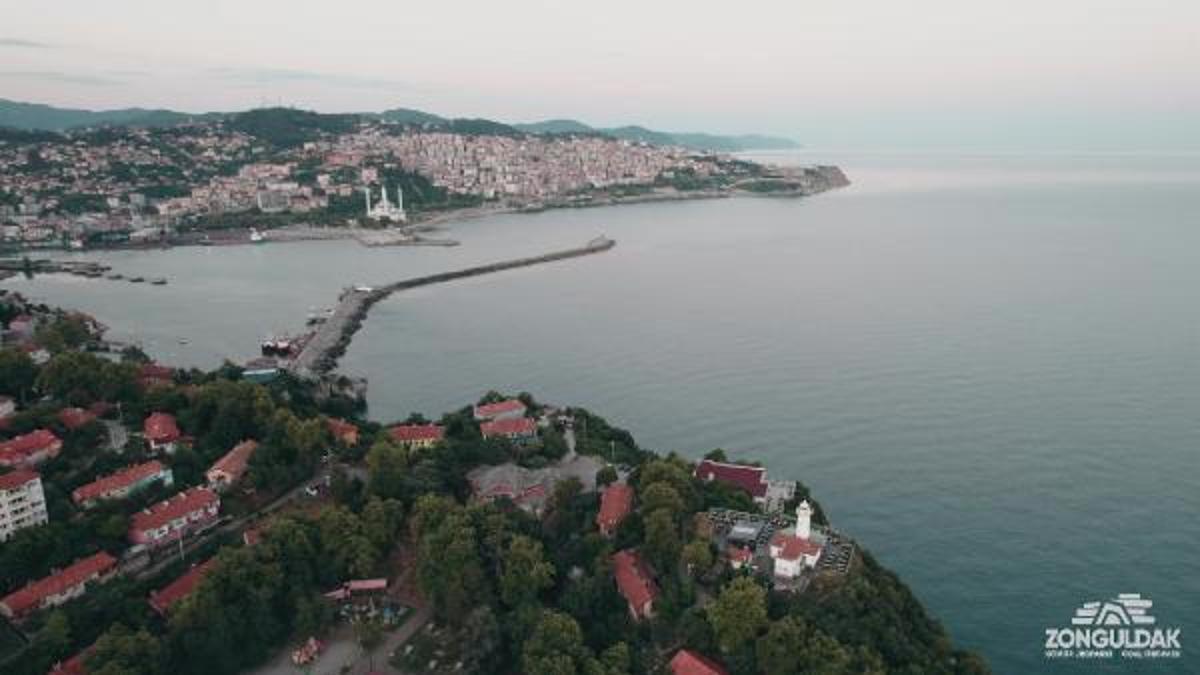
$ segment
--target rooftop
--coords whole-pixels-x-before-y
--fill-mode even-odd
[[[444,428],[435,424],[407,424],[390,427],[388,431],[392,438],[400,443],[430,441],[440,441],[444,438],[445,432]]]
[[[59,594],[85,581],[95,574],[102,574],[115,567],[117,560],[107,552],[100,552],[80,560],[57,573],[33,582],[3,598],[0,602],[7,606],[13,614],[22,614],[39,606],[45,598]]]
[[[39,474],[35,471],[23,469],[19,469],[0,476],[0,491],[11,490],[20,488],[30,482],[40,478]]]
[[[212,558],[195,566],[160,590],[152,592],[149,601],[153,609],[161,615],[166,616],[174,605],[189,595],[215,565],[216,558]]]
[[[75,489],[72,493],[73,500],[78,504],[99,497],[112,491],[127,487],[163,471],[165,467],[161,462],[154,460],[147,462],[130,466]]]
[[[215,492],[203,487],[197,487],[181,492],[142,511],[133,515],[131,522],[131,528],[135,531],[143,531],[156,529],[174,520],[187,515],[199,509],[207,507],[215,502],[219,504],[219,498]]]
[[[765,468],[706,460],[700,462],[695,471],[695,477],[701,480],[714,480],[735,486],[747,492],[753,497],[760,498],[766,495],[768,487]]]

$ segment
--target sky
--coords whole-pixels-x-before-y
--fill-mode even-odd
[[[783,134],[809,146],[831,148],[1119,151],[1200,151],[1200,0],[841,0],[709,0],[503,1],[227,0],[4,0],[0,30],[0,98],[93,109],[141,106],[200,112],[281,104],[329,112],[416,108],[450,116],[484,117],[512,122],[571,117],[599,126],[637,123],[662,130]]]

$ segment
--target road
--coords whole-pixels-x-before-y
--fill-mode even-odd
[[[393,667],[389,662],[392,656],[412,638],[417,632],[423,628],[433,615],[431,609],[426,606],[417,609],[401,627],[386,636],[382,644],[373,651],[373,659],[368,658],[364,654],[354,665],[350,671],[351,675],[366,675],[370,673],[400,673],[404,672]]]

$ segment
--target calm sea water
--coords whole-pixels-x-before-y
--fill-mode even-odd
[[[148,351],[168,361],[212,367],[223,357],[246,358],[267,333],[298,328],[308,309],[328,305],[344,284],[374,283],[575,245],[602,232],[620,241],[612,253],[407,292],[377,305],[343,362],[344,371],[369,375],[371,416],[383,420],[459,407],[490,388],[531,391],[544,400],[587,405],[631,430],[644,445],[694,456],[716,447],[767,462],[774,474],[801,479],[812,486],[837,526],[856,537],[906,580],[961,644],[982,651],[999,673],[1090,671],[1102,668],[1044,660],[1044,628],[1067,625],[1079,604],[1134,591],[1152,599],[1159,624],[1183,628],[1184,661],[1112,664],[1117,673],[1200,671],[1200,623],[1200,316],[1200,156],[824,156],[798,159],[839,162],[856,183],[848,189],[806,200],[743,199],[506,216],[455,225],[450,234],[465,243],[456,249],[365,249],[349,242],[92,254],[126,273],[171,277],[166,288],[50,277],[6,283],[42,299],[91,311],[121,336],[138,336]]]

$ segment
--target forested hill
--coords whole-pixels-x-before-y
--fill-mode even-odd
[[[266,132],[274,140],[290,146],[297,139],[295,125],[337,128],[346,122],[358,119],[378,119],[394,123],[444,129],[455,133],[499,135],[535,134],[599,134],[621,139],[663,145],[676,145],[696,150],[727,152],[798,148],[799,144],[788,138],[752,134],[734,135],[656,131],[637,125],[603,128],[568,119],[555,119],[538,122],[510,124],[481,118],[450,118],[410,108],[396,108],[377,113],[323,114],[287,108],[269,108],[240,112],[213,112],[194,114],[162,109],[132,108],[100,111],[66,108],[0,99],[0,128],[27,131],[61,131],[102,126],[163,127],[192,122],[230,120],[239,125]],[[268,129],[263,122],[279,123],[280,129]]]

